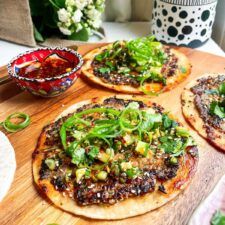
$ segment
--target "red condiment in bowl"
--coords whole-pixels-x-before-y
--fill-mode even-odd
[[[56,48],[43,47],[23,53],[11,60],[11,61],[8,65],[8,72],[12,79],[16,81],[19,86],[23,89],[27,90],[33,94],[45,97],[51,97],[56,96],[60,94],[70,87],[78,77],[78,70],[82,67],[83,61],[81,55],[75,51],[70,49],[64,48],[54,47]]]

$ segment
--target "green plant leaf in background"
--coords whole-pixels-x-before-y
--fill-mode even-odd
[[[53,29],[58,29],[57,24],[58,21],[57,10],[56,10],[52,7],[48,7],[48,11],[45,14],[43,18],[43,23],[47,26]]]
[[[35,40],[41,42],[45,41],[44,40],[43,36],[42,35],[37,29],[33,23],[34,34]]]
[[[43,0],[29,0],[29,3],[32,17],[33,16],[38,16],[42,15],[43,11],[44,11],[45,5]]]
[[[83,29],[78,32],[79,33],[74,33],[71,35],[69,37],[70,40],[77,40],[84,41],[88,41],[89,36],[88,33],[87,29],[85,28],[83,28]]]
[[[65,6],[65,0],[54,0],[55,4],[61,8],[64,8]]]
[[[54,8],[58,10],[61,8],[56,4],[54,0],[49,0],[49,1]]]

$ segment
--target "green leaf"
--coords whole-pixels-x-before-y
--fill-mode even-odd
[[[220,84],[219,88],[218,88],[220,96],[221,95],[225,95],[225,82],[221,84]]]
[[[75,40],[84,41],[88,41],[89,36],[88,33],[87,29],[84,28],[78,32],[75,32],[67,38],[70,40]]]
[[[210,104],[210,108],[209,110],[211,115],[216,115],[220,118],[223,119],[221,118],[225,118],[225,111],[224,107],[220,107],[219,103],[215,101],[214,101]]]
[[[42,35],[37,29],[35,26],[36,25],[33,25],[34,33],[35,40],[39,42],[44,42],[44,39]]]
[[[49,0],[49,1],[54,8],[58,10],[61,8],[57,5],[56,0]]]
[[[61,8],[64,8],[65,6],[65,0],[54,0],[55,4]]]
[[[99,68],[98,71],[103,74],[108,73],[110,73],[110,68],[106,67],[101,67],[103,68]]]
[[[116,69],[112,62],[108,61],[107,60],[105,64],[108,66],[109,66],[110,70],[112,71]],[[100,59],[100,61],[101,61],[101,60]]]
[[[110,52],[108,51],[106,51],[102,53],[95,56],[95,60],[100,61],[101,61],[106,58],[110,56]],[[108,60],[107,62],[109,62]]]
[[[217,211],[216,211],[212,218],[210,222],[211,224],[212,225],[225,225],[225,214],[223,213],[219,210]]]
[[[166,136],[162,136],[164,137],[160,137],[160,139],[159,139],[162,144],[161,144],[160,148],[162,148],[166,153],[175,155],[176,156],[180,155],[181,154],[183,149],[182,150],[183,145],[182,141],[178,139],[178,140],[173,139],[175,138],[170,137],[170,138]]]
[[[39,16],[43,14],[44,9],[44,5],[42,0],[29,0],[29,3],[32,17],[33,16]]]
[[[130,169],[128,169],[125,171],[129,179],[132,179],[136,177],[140,172],[140,171],[137,167],[133,167]]]
[[[171,127],[173,123],[173,119],[172,121],[167,115],[163,115],[163,119],[162,117],[163,121],[163,125],[165,129],[166,127],[166,129]]]
[[[58,31],[58,25],[57,27],[58,20],[58,16],[56,10],[52,7],[47,7],[45,12],[43,16],[43,23],[49,30],[48,26],[49,27],[53,29],[57,29]]]
[[[72,154],[72,158],[71,162],[77,165],[78,165],[83,162],[84,162],[85,158],[85,149],[81,148],[77,148]]]
[[[162,122],[162,118],[161,114],[151,114],[144,112],[143,113],[143,121],[141,125],[140,126],[140,130],[144,131],[148,131],[152,129],[153,128],[158,126],[158,124]]]
[[[90,152],[89,150],[88,155],[91,159],[95,159],[97,156],[99,152],[99,148],[95,146],[92,146]]]

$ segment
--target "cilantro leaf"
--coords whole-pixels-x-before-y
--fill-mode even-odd
[[[153,128],[158,126],[158,124],[162,122],[162,118],[161,114],[152,114],[145,112],[143,112],[143,121],[141,125],[140,126],[140,130],[147,131],[151,130]]]
[[[108,73],[110,73],[111,69],[110,71],[110,68],[106,67],[101,67],[103,68],[99,68],[98,71],[103,74]]]
[[[133,179],[134,178],[140,174],[140,170],[136,167],[132,167],[131,169],[127,169],[126,172],[127,175],[129,179]]]
[[[225,118],[225,108],[222,106],[221,106],[219,102],[214,101],[210,104],[210,108],[209,110],[211,115],[216,115],[220,118],[223,119],[221,118]]]
[[[163,115],[163,119],[162,117],[163,121],[163,125],[165,129],[166,127],[166,129],[171,127],[173,123],[173,119],[172,121],[168,116],[169,115]]]
[[[101,61],[106,58],[109,57],[110,53],[110,52],[106,50],[106,51],[95,56],[95,60],[100,61]]]
[[[78,165],[83,162],[84,162],[85,158],[85,149],[83,148],[77,148],[72,154],[72,158],[71,162],[77,165]]]
[[[88,152],[88,156],[92,159],[96,158],[99,152],[99,148],[95,146],[92,146],[90,151]]]
[[[172,154],[175,156],[176,156],[180,155],[183,151],[183,145],[182,141],[178,139],[178,140],[173,139],[175,138],[169,138],[168,136],[164,136],[159,139],[161,143],[162,143],[160,147],[164,150],[165,153]]]
[[[115,67],[112,62],[108,61],[105,63],[110,69],[111,70],[113,70],[111,71],[115,70]]]

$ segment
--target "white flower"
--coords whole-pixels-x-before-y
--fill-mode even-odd
[[[79,23],[80,22],[83,15],[84,14],[80,11],[82,10],[77,9],[74,13],[72,19],[74,23]]]
[[[70,7],[75,6],[75,1],[73,0],[66,0],[65,3],[65,4],[68,8],[69,5]]]
[[[67,28],[71,26],[72,22],[73,21],[69,20],[65,23],[64,22],[64,26]]]
[[[57,11],[58,17],[61,22],[67,22],[68,21],[70,17],[70,13],[64,8],[61,9]]]
[[[101,19],[97,18],[98,19],[93,20],[91,23],[94,28],[99,28],[100,27],[102,22]]]
[[[74,10],[75,9],[71,6],[67,6],[67,8],[66,8],[68,12],[72,14]]]
[[[75,6],[79,9],[81,10],[89,4],[92,3],[92,0],[74,0],[75,2]]]
[[[79,22],[77,25],[76,32],[78,32],[83,29],[83,27]]]
[[[99,18],[101,16],[101,12],[100,12],[94,8],[91,8],[91,9],[87,11],[87,15],[89,18],[93,20]]]
[[[63,34],[68,36],[71,35],[71,31],[68,29],[64,27],[59,27],[59,29]]]

